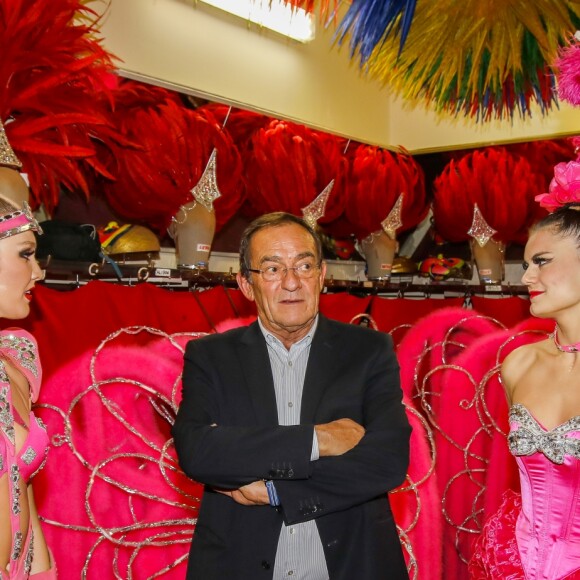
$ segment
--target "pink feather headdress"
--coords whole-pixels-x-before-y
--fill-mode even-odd
[[[557,71],[558,95],[560,99],[566,101],[575,106],[580,105],[580,32],[579,30],[571,40],[569,45],[562,49],[554,64]]]

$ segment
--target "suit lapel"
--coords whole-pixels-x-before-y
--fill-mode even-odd
[[[245,381],[253,407],[257,424],[278,425],[278,417],[272,373],[266,342],[257,322],[253,322],[243,335],[239,347],[239,358]]]
[[[301,423],[312,423],[321,399],[332,378],[332,370],[336,365],[336,347],[331,341],[334,331],[328,319],[319,314],[319,322],[312,343],[305,377],[301,409]]]

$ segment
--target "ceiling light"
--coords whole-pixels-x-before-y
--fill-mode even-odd
[[[293,8],[282,0],[200,0],[205,3],[256,24],[260,27],[267,28],[283,35],[304,43],[313,40],[315,33],[314,17],[301,8]]]

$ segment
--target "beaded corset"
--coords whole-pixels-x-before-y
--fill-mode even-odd
[[[11,397],[10,378],[5,364],[8,360],[27,379],[30,390],[30,397],[33,402],[37,399],[40,387],[41,373],[36,342],[28,332],[20,329],[9,329],[0,332],[0,473],[4,472],[9,473],[8,481],[9,511],[9,527],[11,535],[11,549],[8,578],[22,580],[28,579],[32,563],[34,540],[31,520],[28,516],[28,511],[23,509],[23,505],[28,505],[21,489],[21,480],[27,483],[43,465],[48,449],[48,436],[41,422],[30,412],[26,437],[20,450],[16,450],[15,410]],[[22,530],[23,526],[28,528],[25,534]],[[5,573],[0,573],[1,578],[6,578]]]
[[[518,428],[511,431],[508,437],[509,449],[514,456],[531,455],[537,452],[544,454],[551,462],[558,464],[563,464],[566,455],[580,459],[580,439],[572,438],[567,435],[573,432],[580,432],[580,416],[574,417],[564,423],[549,431],[542,428],[528,410],[522,404],[516,404],[511,407],[509,418],[511,423],[518,423]]]

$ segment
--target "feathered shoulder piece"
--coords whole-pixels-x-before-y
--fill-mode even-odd
[[[580,105],[580,31],[577,31],[575,35],[570,41],[568,45],[560,50],[559,55],[554,64],[557,71],[558,91],[559,98],[575,106]]]

